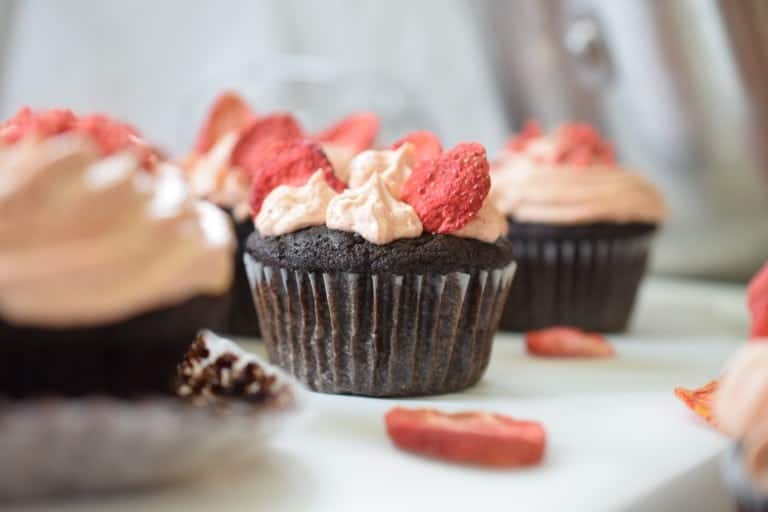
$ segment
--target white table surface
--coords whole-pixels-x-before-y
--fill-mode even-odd
[[[727,510],[729,499],[719,480],[717,457],[729,442],[697,419],[672,395],[675,385],[698,386],[717,376],[727,356],[746,338],[747,322],[744,287],[653,279],[644,287],[632,330],[625,336],[610,336],[617,346],[617,359],[577,361],[538,359],[526,356],[520,336],[498,335],[489,371],[479,385],[463,393],[418,400],[389,400],[310,394],[305,413],[272,440],[259,464],[183,486],[147,492],[43,504],[49,510],[252,511],[441,510],[560,510],[579,511],[624,510]],[[447,410],[484,409],[542,421],[548,430],[548,449],[543,465],[531,469],[497,471],[447,464],[398,451],[391,446],[384,429],[383,415],[391,406],[404,403],[414,406],[433,405]],[[261,352],[261,345],[247,343],[247,347]]]

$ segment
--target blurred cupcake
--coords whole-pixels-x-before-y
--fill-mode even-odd
[[[34,112],[26,108],[0,126],[0,370],[0,391],[15,397],[52,392],[74,394],[103,392],[122,395],[169,391],[175,367],[201,327],[221,328],[227,312],[227,292],[231,284],[234,241],[226,216],[212,205],[191,200],[181,174],[167,163],[128,126],[101,115],[78,117],[68,110]]]
[[[201,129],[193,151],[183,163],[193,195],[212,201],[229,213],[235,225],[237,248],[234,258],[235,270],[230,318],[227,331],[232,335],[260,336],[258,321],[243,264],[243,255],[246,238],[253,232],[253,224],[250,218],[249,196],[251,188],[251,172],[265,158],[270,157],[273,144],[308,137],[296,119],[288,113],[274,113],[267,115],[257,115],[237,93],[225,91],[215,100]],[[371,146],[378,132],[378,118],[369,112],[351,115],[311,138],[320,144],[335,168],[342,172],[353,155]]]
[[[254,193],[251,200],[256,230],[248,239],[245,262],[270,359],[316,391],[374,396],[409,396],[452,392],[471,386],[482,377],[489,360],[493,338],[514,271],[505,220],[486,199],[491,184],[484,148],[476,143],[461,144],[444,154],[434,136],[421,132],[398,142],[389,150],[363,152],[353,158],[343,175],[350,188],[340,190],[335,172],[318,145],[306,140],[288,143],[254,172]]]
[[[492,169],[492,201],[509,220],[509,238],[512,242],[518,273],[501,321],[501,329],[523,331],[557,325],[570,325],[596,331],[620,331],[626,328],[633,308],[638,288],[645,271],[653,235],[666,215],[665,203],[659,191],[642,176],[617,165],[612,147],[590,126],[581,124],[564,124],[549,134],[543,134],[536,123],[529,122],[520,134],[514,137]]]
[[[726,480],[737,501],[740,511],[768,511],[768,340],[758,339],[739,351],[727,366],[719,388],[715,396],[714,414],[718,426],[727,434],[735,439],[736,443],[731,451],[727,453],[724,462],[724,472]]]

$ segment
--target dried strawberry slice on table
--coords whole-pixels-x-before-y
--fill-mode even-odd
[[[712,425],[716,426],[713,414],[713,401],[719,385],[719,380],[714,380],[701,387],[694,389],[689,389],[681,387],[676,387],[674,391],[675,395],[690,409],[699,416]]]
[[[317,134],[314,138],[317,142],[325,143],[329,143],[340,146],[346,147],[356,152],[364,151],[372,146],[378,134],[380,121],[376,114],[369,112],[360,112],[351,114],[324,130]]]
[[[226,91],[216,98],[198,135],[195,150],[199,153],[204,153],[210,150],[221,137],[231,132],[239,132],[255,118],[255,114],[240,95],[232,91]]]
[[[546,445],[546,432],[542,425],[535,421],[517,420],[500,414],[481,412],[446,413],[433,409],[410,409],[395,407],[386,414],[385,421],[388,434],[396,446],[404,450],[446,460],[496,467],[514,467],[535,465],[542,461]]]
[[[404,137],[392,144],[391,148],[395,150],[407,142],[414,146],[416,164],[426,160],[433,159],[439,157],[442,152],[442,146],[440,140],[434,133],[427,131],[416,131],[408,134]]]
[[[411,175],[404,185],[401,193],[402,199],[414,208],[426,230],[435,233],[451,233],[465,226],[479,211],[490,189],[490,181],[489,166],[483,146],[477,143],[462,143],[436,158],[423,161],[416,165]]]
[[[598,333],[589,333],[577,328],[559,326],[527,332],[525,338],[527,350],[531,355],[546,357],[563,357],[608,358],[615,356],[615,351],[613,347],[604,336]]]
[[[301,127],[294,117],[286,113],[276,113],[258,119],[252,122],[243,130],[237,143],[233,149],[230,159],[232,164],[249,172],[265,160],[271,158],[274,145],[279,142],[295,141],[302,138],[303,134]]]
[[[330,162],[318,144],[311,141],[300,139],[289,141],[277,141],[265,147],[266,153],[271,156],[263,158],[257,165],[250,169],[252,180],[250,202],[252,213],[254,217],[259,213],[262,204],[267,195],[275,188],[280,185],[302,186],[317,170],[322,170],[326,182],[337,192],[344,189],[345,185],[335,176]]]

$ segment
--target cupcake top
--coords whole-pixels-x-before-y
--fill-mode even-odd
[[[346,181],[345,170],[353,155],[371,146],[377,136],[379,123],[377,115],[370,113],[358,113],[352,114],[317,134],[309,135],[294,117],[286,113],[274,113],[266,115],[257,115],[237,93],[229,91],[223,93],[215,100],[201,129],[194,150],[183,162],[193,194],[210,200],[223,207],[231,209],[235,218],[240,221],[246,219],[250,210],[248,202],[252,173],[270,153],[272,144],[307,138],[320,144],[334,171],[339,173],[340,180]]]
[[[483,147],[476,143],[463,143],[444,153],[439,145],[425,152],[423,134],[418,134],[394,144],[391,149],[362,151],[351,160],[342,175],[348,182],[341,182],[331,163],[319,145],[306,140],[286,144],[274,152],[274,157],[254,170],[251,206],[256,228],[261,237],[278,236],[314,226],[326,226],[331,229],[355,233],[372,244],[385,245],[400,239],[416,238],[426,232],[468,238],[493,243],[506,233],[506,220],[487,199],[490,184],[489,167]]]
[[[565,225],[605,222],[618,223],[639,222],[657,224],[666,219],[666,206],[659,190],[641,175],[617,165],[613,148],[589,125],[575,123],[562,125],[549,134],[544,134],[536,122],[528,122],[520,133],[510,140],[492,170],[492,200],[500,211],[515,221]]]
[[[715,397],[714,412],[718,424],[725,433],[741,441],[745,468],[751,476],[752,481],[763,491],[768,491],[768,339],[757,339],[750,343],[736,354],[728,364]]]
[[[117,321],[202,294],[220,294],[231,285],[233,237],[227,217],[213,205],[193,200],[178,169],[160,159],[159,153],[142,140],[134,129],[101,115],[78,117],[66,110],[39,112],[24,109],[0,126],[0,316],[9,323],[54,328],[80,327]]]

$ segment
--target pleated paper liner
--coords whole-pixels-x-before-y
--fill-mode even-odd
[[[308,272],[264,265],[246,253],[245,262],[270,359],[315,391],[383,397],[429,395],[461,390],[473,385],[482,377],[490,358],[492,341],[515,270],[514,263],[500,269],[448,274],[403,275]]]
[[[656,226],[649,224],[595,224],[587,226],[557,226],[517,223],[510,223],[509,238],[512,242],[514,259],[518,264],[517,276],[512,286],[500,325],[503,330],[524,331],[556,325],[568,325],[596,331],[619,332],[627,328],[635,302],[638,289],[645,272]]]
[[[291,418],[301,400],[301,392],[290,377],[233,344],[208,332],[194,344],[179,370],[179,392],[184,398],[155,396],[134,400],[106,397],[0,400],[0,502],[118,491],[171,484],[229,469],[239,469],[244,464],[256,460],[263,452],[266,438]]]

